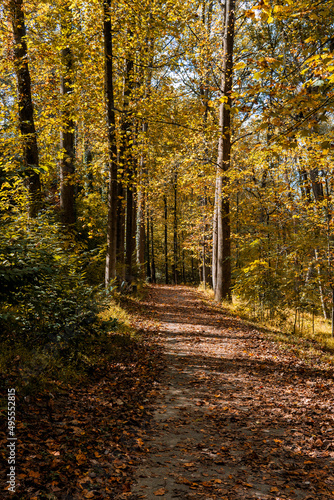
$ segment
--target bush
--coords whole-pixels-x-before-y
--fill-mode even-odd
[[[82,250],[78,248],[71,237],[63,235],[61,227],[52,221],[49,214],[45,213],[35,220],[29,220],[23,215],[14,215],[3,217],[3,230],[0,236],[0,319],[1,341],[22,341],[31,346],[52,344],[65,345],[75,351],[79,339],[92,334],[98,327],[98,308],[95,300],[96,288],[87,285],[82,270]]]

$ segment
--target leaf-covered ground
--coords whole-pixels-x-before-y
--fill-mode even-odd
[[[284,350],[264,333],[259,332],[237,319],[226,316],[215,306],[205,304],[196,289],[180,286],[151,286],[149,295],[140,303],[129,298],[125,304],[142,336],[140,341],[128,343],[122,347],[122,355],[99,372],[93,374],[89,384],[47,397],[25,399],[18,393],[17,408],[17,494],[4,493],[4,498],[27,499],[76,500],[88,498],[117,500],[164,499],[232,500],[253,499],[325,500],[334,499],[334,472],[333,369],[317,360],[307,362]],[[0,469],[2,485],[6,480],[6,426],[1,437],[1,451],[5,466]]]
[[[159,343],[165,351],[166,366],[161,383],[161,393],[156,402],[153,424],[142,438],[144,443],[141,463],[136,472],[136,483],[129,494],[131,499],[203,499],[232,500],[251,499],[328,500],[334,498],[334,433],[333,404],[333,369],[319,362],[306,362],[283,350],[266,336],[236,319],[226,316],[213,307],[205,305],[195,290],[185,287],[160,286],[152,288],[151,300],[144,313],[157,321]]]
[[[154,388],[160,367],[159,353],[151,345],[149,336],[142,332],[141,340],[122,342],[121,336],[114,342],[121,341],[115,362],[110,362],[91,374],[90,381],[79,387],[77,386],[60,387],[60,392],[54,390],[48,394],[24,397],[16,390],[16,432],[17,439],[16,462],[16,494],[5,492],[8,469],[7,429],[5,405],[6,397],[3,393],[2,403],[0,444],[2,464],[0,470],[1,486],[0,497],[20,500],[51,499],[49,500],[115,499],[130,491],[130,485],[137,455],[143,445],[142,434],[151,419],[150,410],[147,404],[155,394]],[[12,373],[7,375],[7,387],[15,387],[15,378]]]

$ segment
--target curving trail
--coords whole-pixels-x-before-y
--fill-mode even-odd
[[[130,498],[135,499],[183,499],[230,500],[253,499],[325,500],[334,499],[334,460],[333,373],[329,368],[307,364],[292,354],[283,351],[263,333],[257,331],[237,319],[226,316],[215,307],[204,305],[195,289],[182,286],[152,286],[150,298],[142,306],[140,321],[153,320],[158,343],[162,345],[166,359],[166,368],[161,377],[160,391],[155,403],[153,423],[149,431],[143,438],[145,452],[141,456]]]

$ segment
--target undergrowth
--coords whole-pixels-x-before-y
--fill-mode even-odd
[[[11,212],[11,217],[2,216],[3,228],[0,238],[0,380],[2,388],[15,387],[22,395],[30,395],[48,391],[60,390],[63,385],[81,383],[108,367],[109,362],[122,357],[122,349],[136,341],[135,332],[131,329],[128,315],[118,303],[115,287],[111,286],[108,294],[102,287],[90,285],[83,270],[90,259],[90,252],[46,213],[33,220],[20,213]]]
[[[305,358],[309,357],[313,359],[319,357],[324,360],[334,364],[334,339],[331,335],[331,322],[318,315],[313,315],[312,313],[304,312],[296,317],[295,311],[286,308],[281,314],[271,317],[269,311],[264,311],[249,302],[245,301],[238,297],[233,296],[232,303],[224,301],[221,306],[216,306],[222,308],[231,315],[246,321],[251,325],[270,334],[277,340],[283,344],[289,345],[295,351]],[[204,294],[205,300],[214,301],[214,293],[211,288],[200,286],[199,290]]]

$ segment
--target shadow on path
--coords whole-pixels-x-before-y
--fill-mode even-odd
[[[334,456],[333,375],[329,370],[311,367],[291,354],[283,353],[262,334],[237,320],[204,305],[194,289],[178,286],[153,286],[150,301],[143,305],[142,318],[156,321],[158,343],[163,345],[166,358],[166,369],[162,377],[160,394],[156,403],[153,426],[144,441],[145,452],[136,475],[136,483],[130,496],[134,499],[215,499],[219,500],[250,499],[328,500],[334,498],[333,460]]]

